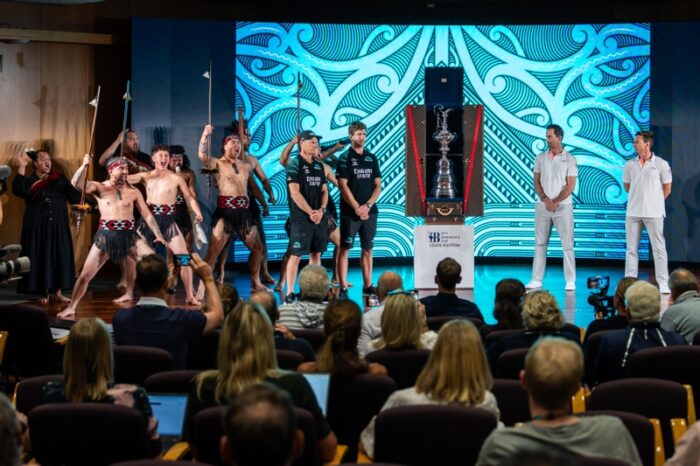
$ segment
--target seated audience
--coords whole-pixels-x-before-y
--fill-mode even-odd
[[[680,334],[663,330],[659,325],[660,307],[660,290],[646,281],[639,280],[630,286],[625,294],[625,298],[629,312],[629,324],[626,329],[614,330],[605,333],[602,338],[592,374],[594,384],[624,377],[626,373],[629,356],[635,352],[643,349],[687,344]]]
[[[687,431],[675,446],[674,454],[665,464],[665,466],[696,466],[700,465],[700,422],[696,422],[688,427]]]
[[[440,404],[457,404],[482,408],[491,411],[498,419],[500,415],[494,395],[489,391],[492,386],[492,376],[487,364],[479,333],[475,326],[467,320],[460,319],[446,323],[440,330],[436,344],[426,365],[421,372],[414,387],[396,391],[388,398],[381,411],[394,407],[409,405]],[[370,458],[374,456],[375,424],[376,415],[361,435],[361,446]]]
[[[22,451],[22,426],[11,402],[3,393],[0,393],[0,465],[5,466],[19,466],[23,463],[21,461]]]
[[[607,317],[596,313],[595,318],[589,325],[586,331],[584,342],[593,334],[601,331],[623,329],[627,327],[629,323],[629,313],[625,303],[625,293],[630,286],[637,281],[637,277],[624,277],[618,282],[613,299],[613,305],[615,309],[615,313]]]
[[[303,268],[299,274],[299,300],[279,306],[279,324],[289,329],[319,328],[323,327],[323,314],[326,307],[330,288],[330,283],[326,269],[320,265],[310,264]]]
[[[479,329],[482,337],[494,331],[504,330],[519,329],[525,328],[522,321],[522,303],[526,294],[526,290],[524,285],[520,280],[507,278],[501,280],[497,283],[494,304],[493,315],[496,320],[496,324],[492,325],[484,325]]]
[[[529,348],[536,341],[544,336],[558,336],[580,344],[579,338],[572,334],[560,331],[564,324],[564,319],[557,302],[553,295],[547,291],[539,290],[526,295],[523,307],[523,320],[525,327],[525,332],[503,337],[493,342],[487,349],[487,355],[491,370],[495,370],[498,359],[505,351],[522,348]]]
[[[161,447],[157,427],[158,423],[153,413],[147,393],[142,387],[128,384],[115,384],[113,374],[113,356],[111,336],[104,322],[100,318],[88,317],[80,320],[71,327],[65,347],[63,362],[64,382],[49,382],[43,388],[42,403],[75,402],[103,402],[137,409],[147,421],[154,455],[160,451]]]
[[[285,390],[289,395],[294,405],[310,412],[315,420],[320,456],[323,461],[331,460],[334,456],[337,445],[337,440],[321,411],[315,396],[309,384],[300,373],[278,370],[274,345],[272,325],[266,313],[259,310],[252,304],[240,303],[226,319],[220,336],[218,358],[218,370],[204,371],[196,377],[188,398],[185,420],[185,440],[192,439],[194,417],[200,411],[211,406],[222,405],[232,402],[243,389],[255,383],[266,382]]]
[[[241,300],[239,293],[236,287],[228,283],[220,283],[217,287],[222,305],[223,317],[224,318],[236,307]],[[200,307],[201,312],[208,313],[208,309],[206,303]]]
[[[673,271],[669,278],[669,287],[671,290],[671,298],[673,303],[663,314],[660,325],[665,330],[681,334],[689,344],[692,344],[693,337],[700,329],[700,296],[698,293],[698,285],[696,276],[687,269],[680,268]]]
[[[478,466],[509,464],[516,452],[527,450],[542,450],[567,452],[576,456],[612,458],[626,462],[633,466],[641,466],[641,461],[632,437],[622,422],[617,418],[604,415],[579,418],[571,413],[571,397],[578,391],[584,370],[583,355],[579,345],[561,338],[546,337],[536,342],[528,352],[524,369],[520,374],[521,383],[528,392],[529,403],[532,420],[519,427],[510,427],[494,430],[483,444],[477,463]]]
[[[163,349],[172,354],[178,369],[184,369],[188,343],[191,338],[214,330],[221,324],[223,317],[222,303],[209,265],[201,259],[198,254],[193,253],[190,265],[197,276],[204,282],[206,289],[206,313],[182,309],[169,308],[165,300],[168,295],[167,291],[168,271],[166,262],[160,255],[153,254],[143,257],[136,265],[136,285],[143,295],[134,307],[116,312],[113,317],[114,338],[117,345],[149,346]]]
[[[271,385],[265,384],[253,384],[240,391],[227,411],[224,420],[224,433],[221,444],[221,455],[228,464],[239,466],[288,466],[303,452],[304,440],[303,432],[298,430],[294,410],[288,395],[283,391]]]
[[[316,354],[313,348],[308,341],[302,338],[296,338],[290,330],[277,322],[279,316],[279,312],[276,299],[272,293],[268,291],[260,291],[254,293],[248,301],[252,304],[259,304],[267,313],[274,328],[274,343],[276,349],[289,350],[294,351],[302,355],[305,361],[315,361]]]
[[[484,318],[481,312],[476,304],[468,300],[459,298],[456,294],[456,286],[462,281],[460,264],[454,258],[445,258],[438,263],[436,270],[435,282],[438,286],[438,293],[432,296],[428,296],[419,300],[426,306],[426,317],[442,316],[445,315],[459,317],[471,317],[479,319],[483,322]]]
[[[301,364],[297,370],[301,372],[319,372],[350,376],[358,374],[368,373],[383,375],[387,375],[387,369],[383,365],[374,363],[369,364],[358,355],[357,344],[360,332],[361,320],[361,312],[359,307],[355,302],[348,299],[336,299],[329,303],[324,314],[324,328],[326,335],[326,341],[317,354],[316,361]]]
[[[368,353],[368,346],[371,341],[381,336],[381,327],[382,315],[384,308],[384,302],[390,292],[404,287],[401,277],[397,273],[390,271],[386,271],[379,276],[376,290],[380,305],[374,308],[365,311],[362,316],[361,333],[358,342],[358,351],[360,356],[363,357]]]
[[[368,352],[384,349],[396,350],[407,349],[432,349],[437,339],[437,333],[428,329],[425,314],[424,306],[407,293],[399,292],[386,299],[381,322],[382,333],[380,337],[372,341],[368,346]]]

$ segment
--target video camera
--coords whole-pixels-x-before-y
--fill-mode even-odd
[[[4,193],[7,189],[7,178],[9,177],[11,173],[11,169],[9,166],[5,165],[0,165],[0,194]]]
[[[587,300],[589,304],[593,306],[596,316],[600,315],[603,318],[614,315],[616,311],[614,305],[614,297],[607,294],[610,286],[610,276],[595,276],[587,278],[587,288],[591,290]]]
[[[21,245],[17,244],[11,244],[0,248],[0,285],[6,285],[11,281],[22,279],[19,275],[27,273],[30,271],[30,259],[26,256],[10,259],[8,258],[16,254],[18,257],[21,252]]]

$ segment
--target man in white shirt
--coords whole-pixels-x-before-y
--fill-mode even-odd
[[[575,187],[578,171],[576,158],[562,148],[563,130],[559,125],[552,124],[546,128],[546,138],[549,150],[536,155],[534,170],[534,186],[538,199],[535,212],[535,249],[531,279],[525,288],[532,289],[541,288],[546,264],[546,253],[553,223],[556,228],[562,244],[565,281],[565,291],[575,291],[576,273],[574,251],[574,230],[572,193]]]
[[[665,213],[665,200],[671,193],[672,174],[668,162],[656,156],[651,150],[654,138],[653,132],[641,131],[635,134],[634,147],[638,156],[626,162],[623,173],[623,183],[628,196],[625,227],[627,244],[625,266],[625,276],[638,277],[638,249],[642,228],[646,228],[650,240],[654,263],[656,278],[661,294],[670,294],[666,246],[663,231]]]

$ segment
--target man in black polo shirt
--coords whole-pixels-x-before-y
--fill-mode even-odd
[[[438,286],[438,293],[432,296],[428,296],[419,300],[425,305],[426,311],[426,317],[443,316],[443,315],[459,317],[473,317],[479,319],[483,322],[484,318],[478,306],[474,303],[468,300],[459,298],[456,294],[456,285],[461,282],[461,265],[454,259],[449,257],[440,261],[437,266],[436,271],[435,282]]]
[[[338,258],[338,269],[341,287],[340,296],[347,297],[347,282],[348,260],[349,251],[353,245],[355,235],[359,232],[362,252],[361,257],[361,265],[363,277],[363,296],[377,293],[372,285],[372,255],[373,243],[376,232],[378,211],[376,202],[381,192],[381,176],[377,157],[364,149],[366,137],[366,126],[361,122],[353,122],[349,127],[351,146],[339,159],[336,175],[338,180],[341,197],[340,241],[341,246]]]
[[[297,157],[290,160],[286,169],[290,200],[289,204],[291,221],[290,234],[291,255],[287,264],[286,274],[287,280],[287,298],[293,299],[294,288],[299,264],[302,255],[310,254],[310,264],[321,264],[321,255],[326,249],[328,238],[328,229],[326,213],[326,207],[328,200],[328,193],[323,164],[312,156],[317,152],[319,137],[312,131],[307,130],[299,133],[300,153]]]

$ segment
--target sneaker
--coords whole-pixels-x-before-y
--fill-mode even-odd
[[[565,286],[565,291],[573,291],[576,289],[575,284],[574,282],[567,282]]]
[[[369,296],[375,294],[376,294],[376,288],[372,285],[363,288],[362,293],[363,296]]]
[[[338,299],[348,299],[348,291],[347,287],[341,287],[338,293]]]
[[[538,289],[542,288],[542,282],[540,281],[531,280],[525,287],[527,289]]]
[[[296,297],[295,293],[291,292],[285,296],[284,301],[286,304],[290,304],[294,302],[296,298]]]
[[[660,284],[659,287],[660,294],[671,294],[671,291],[667,284]]]

